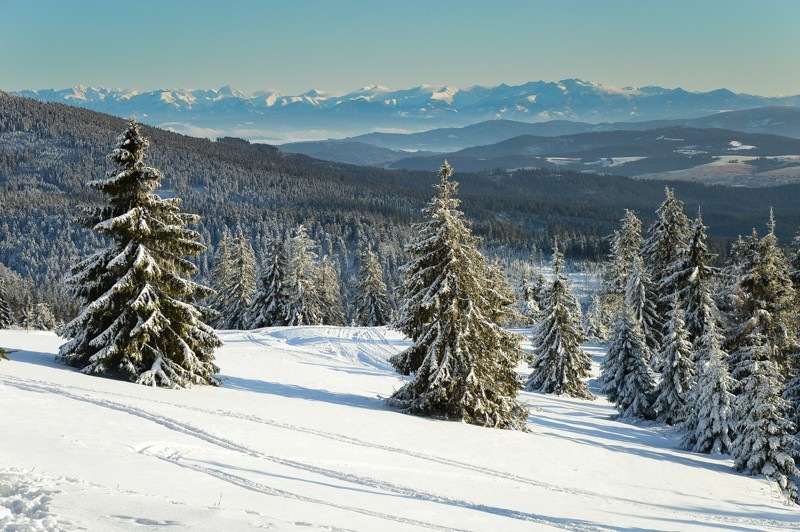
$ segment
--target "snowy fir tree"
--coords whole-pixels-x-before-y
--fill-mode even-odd
[[[340,276],[331,259],[326,256],[321,260],[316,269],[314,283],[315,290],[313,293],[312,304],[316,310],[320,324],[328,325],[341,326],[345,324],[345,315],[342,300],[340,281]]]
[[[248,328],[257,328],[287,325],[290,305],[287,292],[289,276],[289,267],[286,247],[280,239],[274,239],[269,242],[267,249],[267,263],[257,282],[257,289],[245,314],[245,320]]]
[[[567,278],[562,272],[563,257],[559,251],[557,241],[554,246],[553,263],[555,278],[546,291],[542,308],[543,319],[536,327],[533,337],[534,351],[534,358],[530,365],[532,369],[525,386],[527,391],[558,394],[587,399],[595,399],[588,389],[587,380],[591,367],[591,358],[579,345],[583,338],[580,316],[575,313],[576,301]]]
[[[791,260],[791,276],[797,297],[800,304],[800,233],[793,239],[794,251]]]
[[[796,295],[791,278],[790,266],[778,244],[774,231],[774,218],[770,215],[769,233],[759,240],[755,232],[737,248],[736,265],[733,271],[735,287],[728,291],[733,297],[732,313],[729,318],[732,324],[729,334],[729,344],[732,350],[733,376],[738,380],[743,379],[739,372],[740,354],[751,347],[750,340],[755,333],[764,336],[771,352],[770,358],[775,360],[785,377],[789,377],[790,358],[797,348],[797,324],[795,302]],[[745,359],[744,367],[750,363]]]
[[[487,281],[485,285],[487,304],[487,312],[490,318],[495,324],[502,325],[521,322],[523,318],[515,308],[515,297],[504,268],[500,263],[499,258],[495,257],[491,264],[488,265],[487,276]]]
[[[800,473],[794,461],[800,460],[800,448],[796,434],[798,429],[791,421],[791,405],[781,397],[782,377],[775,362],[768,357],[769,346],[765,337],[757,332],[751,342],[752,349],[751,366],[741,384],[741,390],[734,403],[734,413],[737,424],[737,435],[733,443],[731,452],[735,469],[750,475],[764,475],[777,483],[784,496],[793,501],[798,501],[798,490],[797,481],[800,477]]]
[[[321,319],[315,285],[318,276],[317,271],[317,245],[307,232],[304,226],[300,225],[295,230],[294,235],[289,242],[288,251],[289,267],[286,286],[286,300],[287,304],[286,325],[292,326],[321,324]]]
[[[229,329],[246,329],[248,325],[246,317],[246,312],[250,306],[255,288],[255,272],[256,268],[254,252],[251,246],[240,230],[231,242],[229,249],[229,262],[225,269],[227,277],[223,281],[219,289],[220,303],[227,305],[219,309],[222,316],[222,328]]]
[[[541,312],[538,301],[537,291],[526,275],[522,280],[518,292],[518,296],[520,309],[519,310],[522,317],[521,323],[527,326],[531,326],[539,322],[541,318]]]
[[[601,341],[605,341],[609,339],[610,332],[607,324],[611,321],[608,315],[608,310],[599,294],[593,294],[585,317],[583,326],[585,335],[589,339],[595,339]]]
[[[725,361],[726,355],[721,347],[722,338],[712,319],[701,328],[704,332],[697,342],[697,372],[696,383],[688,397],[687,404],[688,416],[681,426],[684,433],[682,444],[684,448],[693,452],[720,454],[730,454],[732,445],[731,439],[735,432],[735,424],[732,410],[734,398],[732,393],[733,383]]]
[[[603,385],[602,392],[606,394],[609,401],[615,403],[621,418],[637,417],[649,419],[653,417],[652,406],[652,396],[655,386],[655,377],[648,362],[652,359],[652,354],[646,343],[640,322],[629,310],[624,309],[618,313],[612,336],[613,340],[601,365],[601,381]]]
[[[680,288],[678,292],[685,314],[686,327],[690,340],[694,345],[705,333],[704,327],[709,326],[718,318],[718,310],[712,294],[711,283],[719,271],[710,264],[716,256],[709,252],[707,244],[706,227],[703,223],[700,211],[692,224],[692,234],[687,254],[678,260],[674,267],[674,278]]]
[[[389,323],[391,310],[389,304],[386,285],[383,280],[383,270],[374,253],[369,249],[363,255],[361,261],[360,278],[354,303],[356,310],[356,323],[361,326],[381,326]]]
[[[651,284],[648,272],[644,268],[640,257],[637,256],[633,258],[627,278],[627,285],[625,289],[624,302],[625,308],[632,312],[634,318],[638,321],[648,347],[652,350],[657,350],[661,342],[661,321],[653,299],[654,295],[651,289]]]
[[[56,327],[56,320],[50,307],[45,303],[37,303],[33,308],[31,320],[31,328],[42,330],[53,331]]]
[[[0,280],[0,329],[6,329],[11,327],[14,323],[12,311],[6,299],[4,283]]]
[[[218,327],[222,327],[225,319],[224,310],[230,307],[230,302],[225,299],[225,287],[230,277],[232,258],[233,239],[226,227],[223,232],[216,250],[214,258],[214,267],[211,278],[211,282],[214,292],[208,299],[208,303],[211,308],[217,311],[212,324]]]
[[[642,254],[645,266],[653,283],[653,301],[658,311],[658,316],[665,316],[669,310],[673,295],[680,289],[675,278],[675,268],[683,259],[688,252],[688,248],[691,235],[690,230],[690,222],[683,211],[683,203],[675,197],[673,190],[665,186],[666,198],[656,211],[657,219],[648,230],[648,235],[642,245]],[[661,323],[661,329],[664,334],[665,323]]]
[[[488,269],[487,260],[477,251],[477,240],[471,233],[458,208],[457,184],[450,180],[452,169],[445,161],[439,172],[438,194],[424,210],[425,222],[413,226],[417,238],[406,247],[411,259],[404,267],[405,277],[404,294],[406,299],[397,327],[414,341],[412,347],[390,360],[401,373],[414,373],[414,377],[387,399],[387,404],[408,413],[446,418],[489,427],[523,429],[527,411],[515,400],[519,381],[514,369],[521,355],[520,338],[492,322],[490,315],[498,311],[488,307],[495,299],[487,297]]]
[[[656,369],[660,374],[661,378],[656,388],[656,397],[653,404],[653,409],[658,421],[673,425],[684,420],[688,414],[687,407],[688,395],[694,382],[693,358],[691,342],[683,318],[683,313],[677,295],[673,301],[673,307],[670,313],[667,329],[667,334],[664,338],[662,348],[656,356],[657,365]]]
[[[148,142],[141,134],[137,123],[132,119],[109,158],[118,166],[106,178],[90,182],[89,186],[109,196],[108,204],[89,211],[85,220],[92,228],[112,241],[108,248],[93,255],[80,264],[84,268],[73,276],[73,281],[84,281],[85,285],[75,290],[82,298],[82,308],[78,316],[65,326],[63,334],[71,339],[60,347],[59,359],[90,374],[115,374],[142,384],[185,388],[195,384],[217,384],[213,352],[221,343],[214,330],[202,322],[203,311],[194,302],[208,296],[211,290],[184,277],[197,271],[195,265],[184,257],[200,254],[205,248],[199,241],[199,234],[187,228],[188,224],[198,222],[198,216],[180,212],[180,199],[162,199],[154,192],[163,177],[160,171],[146,165],[144,158]]]
[[[624,217],[620,221],[621,226],[611,237],[610,245],[611,249],[606,267],[604,293],[605,305],[613,316],[621,308],[624,302],[625,292],[634,258],[639,257],[643,239],[641,233],[641,222],[634,212],[626,209]]]

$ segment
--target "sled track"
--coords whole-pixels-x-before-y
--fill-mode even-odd
[[[24,391],[51,394],[96,405],[105,408],[125,413],[153,422],[173,431],[196,438],[221,448],[251,457],[268,461],[322,476],[419,500],[472,510],[522,521],[551,526],[568,530],[587,531],[609,530],[608,528],[588,525],[566,519],[553,518],[509,509],[474,503],[401,486],[369,477],[354,475],[266,454],[224,438],[219,437],[192,425],[135,407],[97,398],[80,395],[51,384],[36,384],[12,377],[5,377],[5,384]],[[428,523],[427,527],[440,528],[439,525]],[[226,474],[229,478],[234,476]]]
[[[5,377],[6,384],[25,390],[43,393],[52,393],[126,412],[198,438],[223,448],[258,458],[262,458],[290,467],[294,467],[332,478],[420,499],[472,509],[492,514],[574,530],[607,530],[601,527],[589,527],[581,523],[551,520],[532,514],[477,504],[427,493],[366,477],[360,477],[290,460],[270,456],[218,437],[184,423],[147,412],[138,408],[71,393],[52,383],[38,381],[34,384],[12,377]],[[597,492],[563,487],[510,473],[455,460],[416,452],[401,448],[378,444],[340,434],[332,433],[227,410],[213,410],[108,392],[99,392],[86,388],[69,387],[70,389],[112,395],[137,400],[144,400],[176,408],[228,418],[233,418],[316,436],[343,443],[403,455],[430,462],[470,471],[505,480],[528,485],[554,492],[607,500],[608,496]],[[621,502],[649,511],[664,512],[701,521],[752,527],[759,529],[766,527],[789,530],[797,530],[793,522],[733,516],[707,514],[693,511],[668,508],[628,499],[616,499]]]

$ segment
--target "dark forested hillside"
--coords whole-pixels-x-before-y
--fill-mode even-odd
[[[193,138],[152,128],[143,128],[151,143],[149,163],[163,171],[166,177],[161,194],[183,198],[185,211],[202,215],[201,235],[213,251],[224,228],[242,228],[260,259],[269,238],[283,235],[290,227],[303,223],[320,246],[320,254],[337,258],[347,290],[359,252],[371,244],[386,267],[391,282],[403,257],[402,247],[421,208],[433,192],[434,173],[386,170],[319,161],[302,155],[282,153],[274,147],[228,138],[215,141]],[[73,310],[60,282],[75,258],[99,245],[98,237],[71,221],[81,205],[102,199],[84,185],[109,170],[106,157],[126,123],[121,119],[78,108],[40,102],[0,93],[0,262],[16,273],[0,268],[0,274],[33,287],[32,299],[50,302],[59,316],[65,317]],[[454,178],[460,182],[462,207],[487,249],[528,255],[533,245],[546,249],[555,233],[571,258],[598,258],[606,252],[605,236],[612,232],[625,207],[639,211],[646,223],[663,198],[663,183],[635,181],[621,177],[545,171],[461,173],[456,165]],[[786,243],[800,225],[800,211],[794,198],[800,197],[800,186],[744,190],[676,182],[676,192],[691,212],[701,205],[712,236],[719,242],[764,226],[770,205],[775,207],[780,239]],[[213,261],[211,251],[199,259],[201,275],[207,276]]]

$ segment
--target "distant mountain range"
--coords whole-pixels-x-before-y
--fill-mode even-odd
[[[692,119],[726,111],[769,106],[800,106],[800,96],[768,97],[734,93],[724,88],[704,93],[650,86],[638,88],[619,88],[573,79],[556,82],[532,82],[517,86],[475,87],[465,88],[424,86],[398,90],[373,85],[340,95],[314,90],[298,95],[288,95],[268,91],[246,94],[231,87],[216,89],[176,89],[149,91],[82,87],[60,90],[23,90],[17,94],[45,101],[65,103],[122,117],[135,116],[148,124],[195,136],[232,136],[271,143],[328,138],[339,138],[377,131],[411,132],[446,127],[458,127],[495,119],[532,123],[556,120],[584,122],[591,124],[653,120]],[[573,127],[556,121],[548,127],[554,130]],[[560,134],[581,132],[564,130]]]
[[[435,170],[445,158],[461,171],[510,170],[521,168],[553,168],[588,173],[613,173],[634,177],[677,179],[750,186],[764,186],[800,181],[800,107],[767,107],[741,111],[731,111],[693,119],[593,124],[567,121],[552,121],[534,124],[503,120],[488,121],[461,128],[445,128],[410,134],[371,133],[346,139],[284,144],[281,150],[334,161],[410,170]]]

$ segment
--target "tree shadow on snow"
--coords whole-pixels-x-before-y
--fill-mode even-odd
[[[230,389],[241,390],[279,396],[292,399],[300,399],[361,408],[373,410],[388,410],[377,396],[373,398],[354,394],[335,392],[327,390],[307,388],[299,385],[287,384],[229,376],[224,376],[224,387]]]
[[[21,349],[14,350],[10,347],[13,351],[8,355],[9,361],[4,363],[21,363],[66,370],[78,373],[78,369],[61,363],[56,361],[54,353],[49,353],[33,351]]]
[[[722,462],[723,458],[719,457],[718,461],[708,462],[709,455],[701,455],[677,448],[677,442],[648,430],[622,424],[618,427],[596,424],[586,420],[570,419],[556,419],[548,417],[531,415],[528,420],[529,424],[555,429],[564,433],[566,438],[575,442],[602,448],[615,452],[630,454],[653,460],[679,463],[685,466],[722,472],[731,473],[730,466]]]

